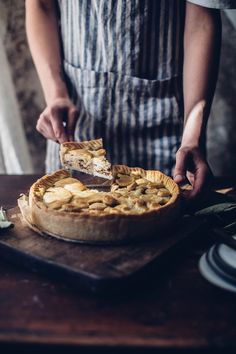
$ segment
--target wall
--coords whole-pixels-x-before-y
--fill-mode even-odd
[[[212,111],[208,127],[208,152],[209,160],[215,174],[220,175],[236,176],[236,133],[236,101],[235,97],[236,91],[236,19],[235,13],[232,9],[232,15],[231,19],[235,22],[231,22],[225,15],[222,16],[223,24],[223,28],[222,47],[220,69],[217,87],[213,104]]]
[[[0,0],[5,2],[7,13],[7,34],[5,40],[5,45],[8,57],[12,70],[12,76],[15,86],[23,121],[27,139],[34,166],[34,170],[39,173],[44,171],[45,139],[40,136],[35,129],[37,119],[44,105],[44,100],[38,79],[30,55],[26,39],[24,19],[24,0]]]

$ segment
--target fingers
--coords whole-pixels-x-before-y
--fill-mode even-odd
[[[210,191],[211,181],[213,176],[209,166],[200,148],[194,147],[183,147],[178,150],[176,157],[176,166],[174,172],[174,180],[178,183],[183,181],[183,177],[188,179],[192,185],[192,189],[181,191],[187,205],[196,205],[208,195],[208,191]]]
[[[78,112],[76,108],[70,100],[71,99],[56,99],[51,105],[46,108],[40,116],[37,122],[36,128],[45,138],[62,143],[69,140],[74,140],[74,132],[76,124],[78,117]],[[64,122],[66,122],[66,126],[65,128]]]
[[[192,190],[184,191],[183,195],[188,205],[192,204],[192,206],[196,206],[201,204],[208,196],[211,190],[212,181],[213,179],[213,175],[209,166],[205,160],[200,153],[198,154],[193,154],[193,168],[192,172],[187,172],[188,179],[190,180],[192,186]]]
[[[74,134],[75,128],[78,118],[78,110],[74,107],[69,110],[67,120],[67,126],[66,126],[68,138],[69,138],[69,141],[73,141],[74,139]]]
[[[206,164],[203,162],[202,162],[198,164],[198,166],[195,171],[194,176],[193,188],[190,192],[188,196],[189,199],[191,199],[195,198],[203,193],[203,191],[206,186],[206,182],[208,173],[208,169]]]
[[[62,110],[60,107],[56,106],[51,109],[51,119],[50,119],[54,134],[54,135],[56,139],[60,144],[66,141],[68,141],[68,137],[66,133],[65,128],[63,124],[63,119],[65,115],[65,110]]]
[[[53,129],[51,123],[45,115],[41,114],[37,122],[36,128],[46,139],[50,139],[56,141],[56,140]]]
[[[211,190],[212,183],[213,179],[213,175],[210,168],[206,162],[205,161],[201,161],[198,166],[194,175],[194,180],[193,189],[189,196],[190,199],[193,199],[197,197],[204,198],[206,198]]]
[[[176,163],[174,171],[174,180],[176,183],[180,183],[184,181],[186,179],[187,163],[188,156],[187,152],[183,149],[179,149],[176,155]]]
[[[60,112],[45,110],[40,116],[37,122],[36,129],[46,138],[61,143],[68,140],[65,131],[63,124],[62,114]]]
[[[50,139],[56,142],[57,141],[51,124],[50,120],[49,120],[47,115],[45,115],[42,113],[39,118],[37,122],[36,128],[38,132],[42,134],[46,139]]]
[[[212,189],[212,187],[211,189],[212,184],[211,182],[213,178],[213,176],[210,169],[207,164],[203,164],[195,171],[194,178],[193,189],[189,191],[185,191],[181,194],[183,195],[186,209],[190,213],[195,211],[204,205],[204,203],[207,199]]]
[[[192,187],[194,183],[194,173],[189,171],[187,171],[186,175],[187,177],[187,179],[190,183]]]

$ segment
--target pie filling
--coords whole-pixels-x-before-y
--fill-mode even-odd
[[[83,184],[78,179],[72,178],[66,175],[66,171],[63,172],[62,178],[45,188],[40,192],[40,197],[48,209],[62,211],[95,214],[141,214],[153,210],[157,210],[169,202],[172,196],[171,192],[167,189],[161,181],[157,181],[153,182],[135,171],[128,174],[122,173],[116,173],[113,175],[114,179],[109,192],[104,192],[94,189],[90,189]]]
[[[95,176],[102,177],[109,179],[112,179],[111,169],[111,165],[105,156],[107,152],[103,149],[102,140],[98,139],[90,142],[72,143],[67,143],[61,144],[61,149],[60,154],[61,158],[61,162],[64,168],[72,169],[90,174]],[[94,144],[90,143],[94,141]]]

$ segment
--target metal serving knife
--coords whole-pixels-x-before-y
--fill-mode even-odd
[[[109,191],[111,187],[112,183],[113,180],[108,179],[100,177],[95,176],[81,172],[78,171],[73,169],[70,169],[68,170],[71,176],[71,177],[79,179],[81,182],[85,184],[88,188],[93,189],[98,189],[102,191]]]

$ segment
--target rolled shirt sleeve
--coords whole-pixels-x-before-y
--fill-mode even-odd
[[[186,0],[189,2],[205,7],[219,9],[236,9],[236,0]]]

